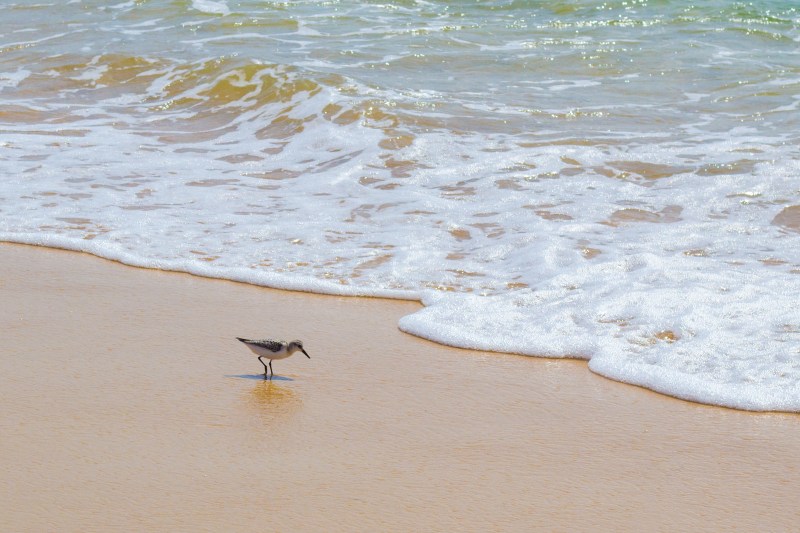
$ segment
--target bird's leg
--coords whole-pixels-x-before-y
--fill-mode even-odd
[[[272,377],[274,377],[274,371],[273,371],[271,366],[272,360],[270,360],[269,364],[269,368],[271,372]]]
[[[264,375],[266,380],[268,375],[267,370],[267,364],[265,364],[260,356],[259,358],[258,356],[259,361],[261,362],[265,369],[265,373]]]

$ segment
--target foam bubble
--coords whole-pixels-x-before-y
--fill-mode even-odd
[[[230,15],[230,10],[227,4],[224,0],[192,0],[192,8],[205,13],[219,15]]]
[[[31,73],[31,71],[23,68],[18,68],[17,71],[0,73],[0,91],[6,88],[12,88],[17,87],[19,83],[27,78]]]

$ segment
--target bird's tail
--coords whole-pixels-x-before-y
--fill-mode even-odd
[[[249,340],[244,338],[238,337],[236,337],[236,339],[244,343],[245,343]]]

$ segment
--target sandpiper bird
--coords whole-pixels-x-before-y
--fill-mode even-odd
[[[274,376],[271,365],[272,361],[290,357],[295,351],[301,351],[310,359],[309,355],[303,348],[302,341],[298,340],[294,340],[290,342],[267,339],[261,340],[253,340],[237,337],[237,339],[243,343],[253,352],[258,355],[259,360],[265,368],[265,380],[269,376],[268,372],[272,372],[272,376]],[[264,363],[262,357],[270,360],[268,364]]]

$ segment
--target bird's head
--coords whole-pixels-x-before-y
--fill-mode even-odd
[[[288,347],[289,351],[293,353],[295,351],[301,351],[306,357],[310,359],[310,357],[308,353],[304,350],[302,341],[298,340],[295,340],[291,341]]]

